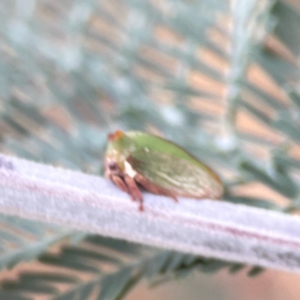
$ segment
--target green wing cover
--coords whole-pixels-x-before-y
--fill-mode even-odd
[[[223,191],[222,185],[217,175],[208,167],[203,164],[196,158],[179,146],[169,141],[156,136],[138,132],[130,132],[126,134],[132,137],[135,143],[135,149],[127,160],[133,169],[155,185],[170,191],[179,196],[183,196],[195,198],[211,197],[212,198],[219,198]]]

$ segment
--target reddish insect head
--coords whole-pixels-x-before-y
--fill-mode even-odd
[[[108,140],[111,141],[115,141],[122,137],[123,135],[124,137],[124,132],[120,131],[122,130],[118,130],[113,133],[108,134]]]

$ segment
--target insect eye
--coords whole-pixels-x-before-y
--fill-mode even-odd
[[[111,162],[110,164],[109,162],[109,166],[108,164],[109,169],[113,171],[118,169],[117,163],[113,162]]]

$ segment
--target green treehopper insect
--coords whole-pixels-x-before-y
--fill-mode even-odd
[[[219,199],[223,193],[223,186],[218,176],[211,169],[181,147],[167,140],[157,136],[137,131],[123,132],[119,130],[108,135],[108,145],[105,157],[105,176],[111,180],[119,188],[129,194],[134,201],[138,200],[140,204],[138,209],[143,210],[143,198],[139,186],[152,193],[160,195],[164,195],[172,198],[177,202],[177,196],[188,197],[197,199],[206,198]]]

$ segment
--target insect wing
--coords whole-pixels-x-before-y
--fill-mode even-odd
[[[170,154],[147,149],[139,149],[131,154],[127,161],[135,171],[141,175],[153,184],[178,196],[182,196],[196,198],[202,198],[206,197],[211,198],[219,198],[223,191],[222,185],[213,172],[208,172],[206,166],[203,165],[203,168],[199,167],[199,160],[196,165],[187,160],[176,157]]]

